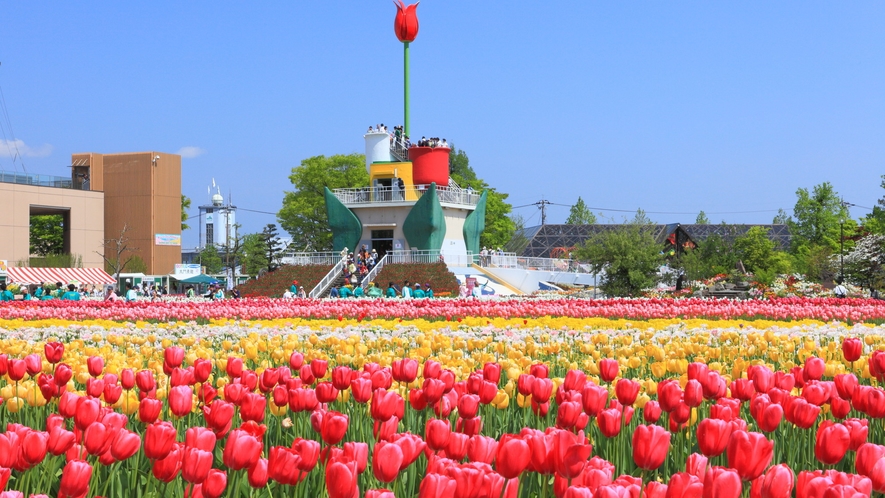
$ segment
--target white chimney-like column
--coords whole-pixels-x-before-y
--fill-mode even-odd
[[[365,157],[366,155],[366,168],[368,173],[370,170],[370,165],[374,162],[388,162],[392,160],[390,152],[390,137],[388,133],[382,132],[368,133],[364,135],[366,146]]]

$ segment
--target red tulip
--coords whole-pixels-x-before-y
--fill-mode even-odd
[[[26,434],[22,440],[21,449],[21,453],[27,463],[32,466],[44,460],[48,449],[49,434],[47,432],[31,430]]]
[[[608,402],[609,393],[608,390],[602,387],[591,383],[587,383],[582,390],[582,402],[585,413],[591,417],[597,417],[603,409],[604,410]]]
[[[242,375],[243,369],[243,362],[242,358],[236,357],[229,357],[226,366],[226,372],[229,377],[233,379],[238,378]]]
[[[56,427],[49,430],[49,437],[47,443],[47,451],[53,455],[56,456],[63,454],[69,450],[74,445],[76,438],[74,433],[61,427]]]
[[[402,449],[396,444],[380,441],[375,446],[373,454],[372,465],[373,474],[379,481],[387,483],[394,481],[399,474],[401,465],[404,459]]]
[[[146,392],[152,391],[156,386],[156,382],[154,376],[152,372],[148,370],[140,370],[136,375],[136,384],[141,391]]]
[[[56,365],[54,373],[54,380],[57,386],[65,386],[69,382],[73,375],[72,369],[67,364],[61,363]]]
[[[352,498],[358,495],[357,469],[356,462],[351,462],[345,463],[338,461],[330,463],[326,468],[325,481],[329,498]]]
[[[144,452],[146,457],[153,460],[165,458],[172,450],[176,441],[177,433],[176,429],[171,423],[163,421],[164,422],[155,422],[148,425],[145,431],[144,438]]]
[[[727,450],[727,454],[729,467],[735,469],[742,480],[751,481],[759,477],[770,463],[773,455],[773,443],[760,433],[741,431],[733,431]]]
[[[866,443],[869,431],[869,421],[866,419],[861,419],[851,418],[842,422],[849,431],[850,435],[850,442],[849,449],[856,452],[862,445]]]
[[[392,367],[393,379],[399,382],[404,382],[408,383],[413,382],[418,378],[418,362],[410,358],[405,358],[403,359],[394,361]]]
[[[207,498],[219,498],[224,492],[227,485],[227,475],[224,471],[216,469],[211,469],[208,473],[206,478],[201,485],[201,491],[203,496]]]
[[[599,359],[598,366],[600,377],[604,382],[611,382],[619,375],[619,365],[617,360],[609,359]]]
[[[164,364],[172,368],[180,367],[183,363],[185,352],[182,348],[176,347],[167,347],[164,351]]]
[[[195,426],[186,430],[185,437],[185,446],[196,448],[209,452],[213,452],[216,446],[217,438],[212,431],[204,427],[199,426]]]
[[[446,448],[451,434],[451,427],[448,420],[434,419],[429,419],[426,424],[425,435],[425,440],[429,448],[434,451],[438,451]]]
[[[449,498],[456,495],[457,484],[455,480],[447,476],[439,474],[427,474],[420,483],[418,498]]]
[[[343,438],[347,430],[349,422],[348,416],[334,411],[329,411],[323,415],[320,433],[324,442],[329,445],[334,445],[339,443]]]
[[[397,11],[394,24],[394,30],[399,41],[406,43],[414,41],[418,33],[419,25],[416,11],[418,3],[406,6],[402,0],[395,0]]]
[[[337,366],[332,369],[332,379],[331,384],[338,390],[345,390],[351,385],[352,377],[352,369],[346,366]]]
[[[804,379],[807,381],[814,380],[819,380],[822,378],[826,365],[823,359],[816,357],[808,357],[805,362],[803,372]]]
[[[841,349],[842,347],[843,356],[847,362],[852,362],[856,361],[862,356],[863,344],[860,339],[855,337],[856,338],[845,338],[842,343]]]
[[[104,363],[103,357],[92,356],[87,359],[87,366],[89,374],[93,377],[97,377],[101,375],[103,369]]]
[[[110,450],[112,455],[116,461],[123,461],[133,456],[141,448],[141,438],[135,433],[124,429],[118,431],[111,444]]]
[[[165,457],[157,460],[153,462],[152,473],[158,480],[168,483],[175,479],[181,469],[183,461],[184,446],[179,443],[175,443],[171,452]]]
[[[714,466],[707,471],[705,475],[704,482],[703,498],[737,498],[741,496],[742,488],[741,478],[733,469]]]
[[[885,492],[885,446],[869,443],[865,443],[858,449],[856,457],[856,470],[858,474],[868,477],[871,480],[873,489],[880,493]]]
[[[697,477],[702,480],[705,478],[707,467],[709,461],[707,457],[698,453],[693,453],[686,459],[686,472]]]
[[[853,374],[837,374],[834,379],[834,384],[839,397],[848,400],[852,399],[853,394],[859,383],[857,377]]]
[[[698,498],[702,496],[704,484],[702,480],[692,474],[680,472],[672,475],[667,485],[665,498],[689,498],[696,497]]]
[[[619,403],[625,407],[633,405],[638,395],[640,388],[640,384],[632,380],[624,378],[620,378],[616,384],[615,389],[615,393]]]
[[[136,384],[136,380],[134,371],[128,368],[122,370],[120,376],[120,383],[122,388],[128,391],[134,388]]]
[[[697,425],[697,437],[699,448],[702,454],[708,457],[713,457],[718,456],[725,451],[730,439],[733,427],[729,422],[715,419],[704,419]]]
[[[764,498],[791,498],[795,479],[792,469],[787,464],[780,464],[770,467],[761,481],[760,495]]]
[[[243,395],[240,401],[240,417],[245,421],[253,421],[260,423],[264,421],[266,410],[267,398],[261,394],[249,392]]]
[[[227,440],[223,452],[223,462],[230,470],[241,470],[249,468],[256,464],[261,455],[263,444],[259,439],[243,430],[233,430],[228,433]]]
[[[620,410],[612,408],[613,409],[602,410],[597,418],[597,424],[603,436],[610,438],[615,437],[621,431],[621,420],[622,414]]]
[[[73,415],[75,426],[82,431],[86,429],[89,425],[98,420],[101,409],[100,402],[96,399],[78,397],[76,400],[76,411]]]
[[[139,404],[138,415],[140,421],[147,424],[151,424],[157,420],[162,409],[162,401],[152,398],[143,398]]]
[[[192,411],[193,405],[193,392],[190,386],[185,385],[171,388],[168,397],[169,408],[173,415],[180,417],[184,417]]]
[[[268,480],[268,460],[260,457],[257,462],[253,466],[248,469],[247,474],[249,485],[254,488],[263,488],[267,486]]]
[[[545,378],[536,378],[532,384],[532,400],[538,403],[545,403],[550,399],[553,389],[553,384],[552,380]]]
[[[209,378],[211,374],[213,367],[212,361],[210,360],[200,358],[195,360],[193,365],[194,369],[194,381],[201,383],[205,383]]]
[[[63,343],[59,342],[47,342],[44,346],[44,354],[48,362],[55,364],[60,362],[63,356],[64,350],[65,348]]]
[[[24,378],[24,377],[27,372],[27,366],[24,360],[14,359],[10,359],[8,362],[8,370],[7,374],[11,380],[15,382],[19,381]]]
[[[851,441],[849,430],[842,424],[826,420],[820,424],[817,433],[815,445],[814,449],[816,458],[824,464],[833,465],[839,462],[843,457],[849,448]]]
[[[647,470],[655,470],[662,464],[669,450],[671,434],[661,427],[654,425],[639,425],[636,429],[632,439],[633,459],[636,465],[641,468]]]
[[[370,413],[373,419],[383,422],[393,417],[397,410],[397,401],[402,399],[397,393],[380,388],[373,391],[372,400]]]
[[[63,470],[59,486],[59,497],[79,498],[87,493],[92,473],[92,466],[87,462],[80,460],[72,460],[67,462]]]
[[[206,451],[196,447],[191,447],[185,446],[183,454],[181,473],[182,480],[194,484],[200,484],[207,478],[213,462],[213,455],[210,451]]]

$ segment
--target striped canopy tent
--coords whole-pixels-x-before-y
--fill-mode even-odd
[[[80,284],[105,285],[115,284],[116,280],[102,269],[96,268],[46,268],[24,267],[9,267],[7,271],[7,280],[14,283],[27,284],[52,283],[61,282],[65,284],[75,283]]]

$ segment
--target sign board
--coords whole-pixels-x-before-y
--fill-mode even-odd
[[[201,274],[201,265],[197,264],[174,264],[174,274],[177,276],[197,276]]]
[[[205,223],[208,224],[213,224],[214,222],[214,217],[212,213],[207,213],[205,217]]]
[[[155,245],[162,246],[181,246],[181,234],[155,234]]]
[[[0,260],[0,273],[6,273],[7,271],[8,265],[8,261],[6,260]]]

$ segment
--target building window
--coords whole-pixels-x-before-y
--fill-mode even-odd
[[[212,224],[207,224],[206,227],[206,240],[205,242],[207,246],[210,245],[214,245],[214,225]]]

